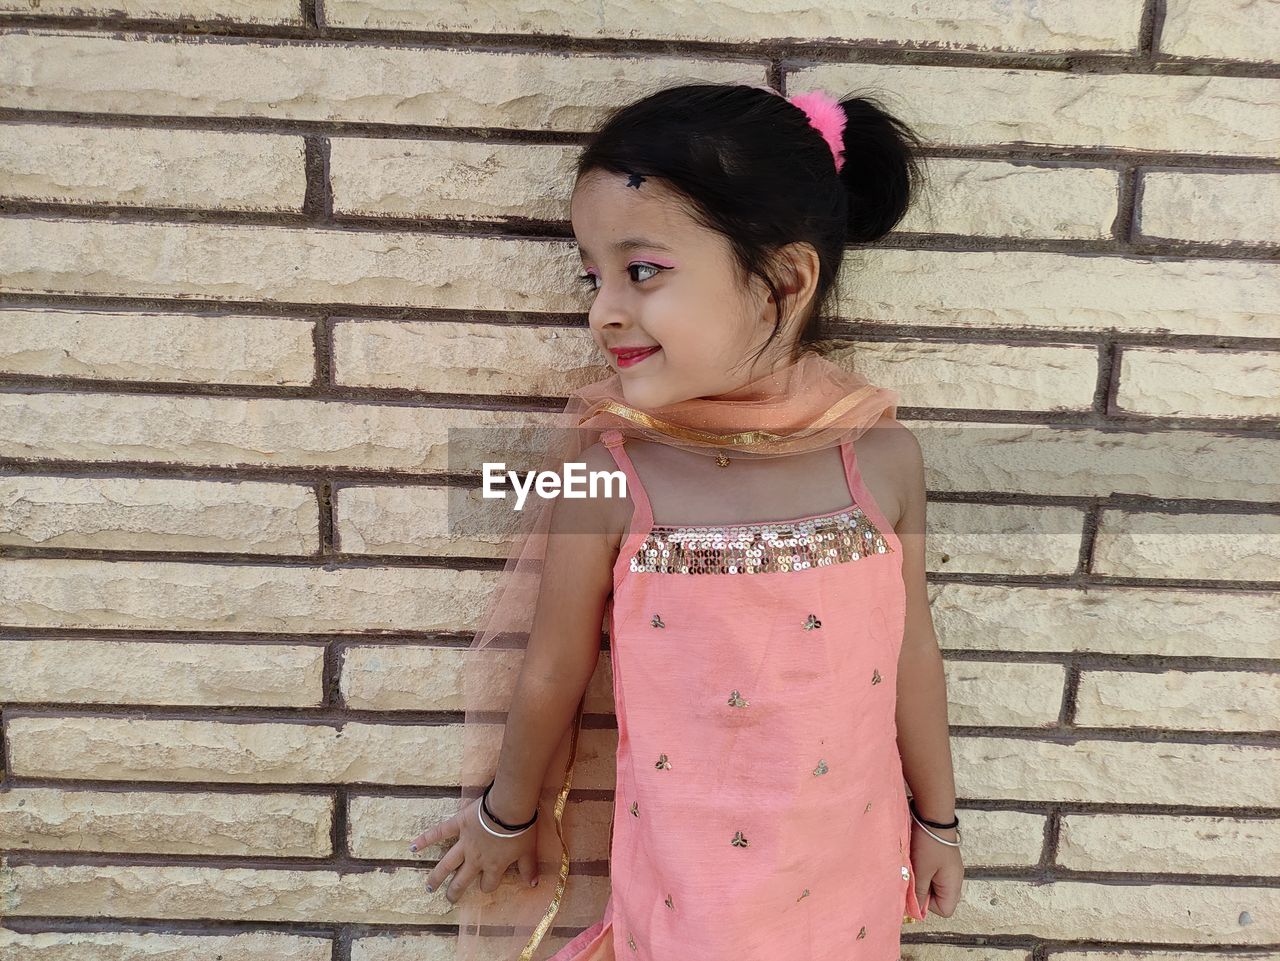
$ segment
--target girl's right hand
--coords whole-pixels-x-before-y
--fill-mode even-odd
[[[516,837],[500,838],[489,833],[478,821],[481,799],[477,799],[462,810],[431,827],[409,842],[417,853],[442,839],[457,836],[458,840],[426,877],[427,892],[435,891],[451,871],[455,874],[444,895],[452,903],[456,903],[463,892],[478,875],[481,880],[480,889],[487,893],[497,889],[504,875],[513,863],[518,863],[519,875],[532,887],[538,884],[536,849],[536,825]]]

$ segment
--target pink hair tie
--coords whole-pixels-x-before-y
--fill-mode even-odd
[[[822,134],[832,152],[837,173],[841,170],[844,164],[843,147],[843,133],[847,120],[846,112],[837,100],[822,90],[816,90],[789,97],[788,101],[803,110],[808,117],[810,124]]]

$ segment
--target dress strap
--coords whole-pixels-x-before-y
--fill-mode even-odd
[[[861,508],[874,525],[896,550],[900,550],[900,542],[895,530],[879,507],[861,475],[854,450],[853,441],[847,439],[841,442],[840,447],[847,482],[854,504]]]
[[[626,476],[627,492],[634,505],[634,512],[630,526],[631,532],[646,531],[652,524],[653,516],[650,501],[633,463],[624,446],[625,438],[617,428],[611,428],[602,432],[600,440],[610,452],[615,462]]]

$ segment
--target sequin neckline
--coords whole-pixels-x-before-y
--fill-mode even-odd
[[[743,574],[788,572],[851,562],[878,554],[892,553],[893,547],[860,506],[855,504],[835,511],[786,520],[724,525],[653,525],[629,563],[632,573],[697,574]]]

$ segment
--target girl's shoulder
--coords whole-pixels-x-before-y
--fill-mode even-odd
[[[924,471],[922,447],[915,433],[892,416],[886,413],[871,427],[854,440],[853,445],[859,472],[878,505],[895,527],[914,501],[924,499]]]
[[[584,497],[576,501],[580,506],[576,509],[578,529],[604,532],[614,550],[620,549],[623,534],[633,510],[631,498],[614,496]],[[588,476],[597,472],[615,472],[620,467],[604,442],[597,442],[584,449],[579,456]],[[632,446],[629,439],[626,446]]]

